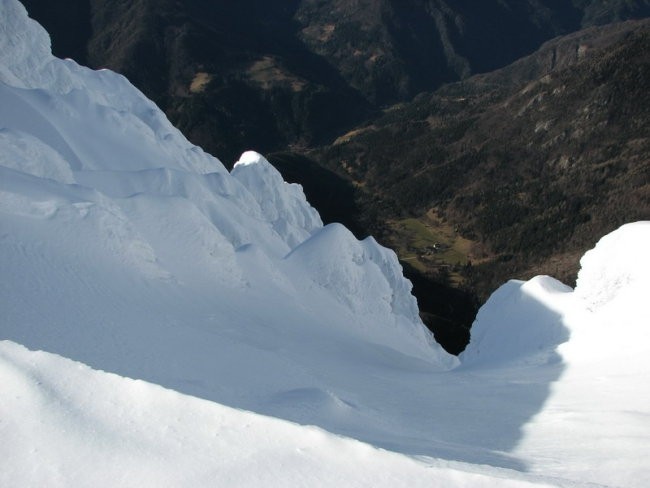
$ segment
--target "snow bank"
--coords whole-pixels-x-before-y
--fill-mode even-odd
[[[272,224],[276,232],[283,237],[289,247],[293,248],[309,237],[313,231],[324,226],[316,210],[308,204],[301,186],[297,184],[289,184],[285,182],[279,172],[261,155],[253,151],[244,152],[231,171],[232,176],[245,186],[255,198],[261,209],[263,217]]]
[[[304,270],[301,274],[307,276],[316,284],[326,290],[360,317],[357,324],[364,328],[366,340],[377,342],[411,354],[430,359],[435,357],[429,344],[435,344],[431,334],[423,328],[411,325],[419,321],[417,303],[411,292],[412,284],[402,276],[402,269],[394,252],[381,246],[371,237],[359,242],[350,231],[340,224],[327,225],[297,247],[286,257],[286,261],[296,269]],[[446,353],[437,354],[437,361],[449,368],[456,365],[456,359]]]
[[[74,256],[75,243],[65,237],[74,234],[77,224],[86,230],[78,234],[89,268],[82,272],[93,275],[101,268],[110,268],[119,291],[128,287],[120,278],[139,270],[141,276],[128,279],[158,279],[196,289],[229,283],[229,288],[257,284],[279,290],[284,296],[276,297],[277,305],[289,309],[309,299],[318,303],[346,288],[348,311],[332,312],[331,323],[345,322],[351,330],[370,322],[362,316],[368,309],[357,306],[376,292],[375,277],[381,281],[381,294],[390,305],[374,316],[375,326],[365,334],[380,343],[432,359],[447,358],[438,345],[431,342],[417,314],[415,303],[394,256],[383,253],[375,243],[373,251],[391,278],[388,282],[380,272],[357,278],[353,290],[345,283],[331,282],[320,296],[304,297],[301,289],[291,286],[312,264],[303,261],[301,269],[279,267],[281,259],[323,226],[319,215],[307,202],[300,186],[285,183],[278,172],[259,153],[244,153],[230,175],[217,160],[191,144],[170,124],[161,111],[121,76],[105,70],[97,72],[51,57],[47,35],[40,26],[28,19],[22,6],[13,0],[1,2],[0,40],[2,48],[0,83],[1,164],[5,167],[37,178],[28,181],[14,174],[6,176],[3,208],[11,213],[25,215],[25,208],[55,216],[60,238],[59,249],[70,249],[67,258],[58,251],[59,259],[81,260]],[[354,274],[355,263],[340,251],[331,254],[332,244],[324,241],[315,252],[340,261],[337,270],[348,266]],[[259,276],[252,262],[274,271],[271,281]],[[65,186],[76,182],[91,191],[71,190]],[[252,245],[260,252],[234,254]],[[381,335],[390,328],[395,329],[389,340]],[[16,221],[15,236],[24,232]],[[311,307],[321,315],[323,307]],[[415,335],[422,344],[412,344]]]
[[[7,184],[6,208],[17,208],[30,199],[49,202],[50,214],[62,219],[64,208],[84,206],[93,210],[84,214],[85,219],[96,219],[98,241],[109,234],[114,255],[121,246],[116,241],[132,242],[122,249],[132,257],[123,261],[137,268],[160,269],[154,274],[184,283],[211,270],[215,281],[255,282],[255,276],[244,277],[239,267],[247,268],[243,255],[236,259],[233,251],[253,244],[272,260],[281,258],[323,226],[319,215],[307,202],[300,186],[285,183],[278,172],[258,153],[245,152],[229,176],[219,161],[191,144],[173,127],[158,108],[121,76],[106,70],[94,71],[79,66],[71,60],[62,61],[51,56],[48,34],[27,16],[23,6],[12,0],[1,2],[0,45],[0,88],[1,162],[4,167],[63,184],[79,183],[98,192],[68,196],[68,189],[33,179],[29,185]],[[414,299],[408,297],[411,309],[405,316],[413,329],[425,330],[414,310]],[[277,277],[283,288],[292,277]],[[358,283],[358,293],[368,294],[364,284]],[[438,347],[427,344],[434,356]],[[181,256],[193,256],[195,264]],[[390,283],[404,287],[399,279]],[[332,282],[330,292],[340,288]],[[48,189],[39,195],[38,186]],[[60,196],[52,201],[51,192]],[[320,250],[328,256],[329,248]]]
[[[325,398],[345,398],[361,374],[345,378],[344,369],[361,358],[369,365],[385,364],[387,359],[437,372],[454,360],[431,342],[419,317],[394,254],[347,236],[340,251],[336,242],[315,239],[309,246],[324,262],[335,258],[342,277],[358,273],[353,258],[344,251],[357,246],[376,257],[376,264],[355,278],[354,287],[333,281],[324,286],[311,271],[311,262],[283,258],[323,227],[317,212],[308,204],[299,185],[288,185],[261,155],[246,152],[230,175],[216,159],[186,141],[157,108],[122,77],[107,71],[96,72],[50,56],[47,36],[15,0],[1,0],[0,23],[1,66],[0,73],[0,267],[4,281],[0,289],[1,337],[87,363],[95,368],[155,382],[188,393],[263,412],[277,407],[270,399],[289,391],[329,392],[310,401],[318,403]],[[371,316],[362,302],[368,297],[387,306]],[[332,412],[305,421],[333,426],[337,416]],[[283,413],[294,419],[297,409],[292,406]],[[341,365],[333,368],[329,361],[335,355]],[[260,377],[259,370],[274,372],[272,376]],[[339,299],[345,287],[348,300]],[[345,424],[352,425],[355,410]]]
[[[641,303],[650,296],[650,251],[650,222],[638,222],[622,226],[616,231],[602,238],[597,244],[594,249],[587,252],[581,260],[581,268],[578,275],[576,289],[576,294],[585,301],[590,309],[596,311],[600,308],[619,299],[627,299],[624,295],[633,295]]]
[[[471,340],[465,351],[460,356],[461,362],[467,366],[471,365],[492,366],[520,361],[528,364],[549,362],[559,359],[555,351],[558,345],[568,340],[570,333],[564,323],[564,317],[571,305],[570,300],[572,292],[571,288],[548,276],[538,276],[527,282],[513,280],[498,288],[480,309],[471,330]]]

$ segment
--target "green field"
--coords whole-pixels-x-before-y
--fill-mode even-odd
[[[432,211],[423,218],[409,218],[390,222],[392,233],[391,240],[396,251],[401,260],[405,261],[422,272],[435,272],[445,267],[449,272],[451,280],[458,283],[462,280],[459,274],[453,271],[453,267],[458,265],[463,266],[470,260],[471,241],[463,238],[449,225],[440,221]]]

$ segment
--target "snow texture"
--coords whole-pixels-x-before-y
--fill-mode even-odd
[[[289,184],[285,182],[279,172],[262,156],[252,151],[243,153],[230,174],[249,190],[259,205],[264,219],[272,223],[274,230],[282,237],[291,249],[309,237],[312,232],[322,227],[323,223],[315,209],[305,203],[305,197],[301,186],[297,184]]]
[[[563,321],[566,307],[573,290],[569,287],[548,276],[538,276],[527,282],[513,280],[500,287],[479,311],[471,332],[472,338],[471,343],[461,355],[463,365],[473,365],[521,362],[530,363],[545,363],[557,360],[556,349],[558,345],[567,341],[570,334]]]
[[[51,56],[48,37],[16,0],[0,0],[0,340],[0,485],[5,486],[543,486],[649,486],[650,472],[644,453],[650,443],[650,349],[647,339],[650,223],[629,224],[606,237],[584,256],[575,292],[549,277],[505,284],[482,307],[461,360],[444,353],[420,322],[416,303],[394,253],[368,238],[360,242],[340,224],[323,225],[298,185],[288,185],[259,153],[245,152],[230,174],[216,159],[189,143],[151,102],[115,72],[90,70]]]

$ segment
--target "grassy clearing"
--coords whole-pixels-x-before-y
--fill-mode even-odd
[[[251,64],[247,72],[249,78],[260,86],[265,90],[269,90],[278,84],[289,84],[293,92],[299,92],[304,89],[307,83],[303,80],[295,76],[281,66],[275,58],[271,56],[265,56]]]
[[[374,130],[377,128],[373,125],[369,126],[360,128],[350,131],[336,139],[333,144],[334,146],[350,142],[353,138],[358,136],[370,130]]]
[[[212,75],[205,72],[197,72],[190,85],[190,92],[194,93],[198,93],[203,92],[208,84],[212,80]]]
[[[462,277],[453,269],[466,264],[473,258],[471,252],[474,243],[461,237],[453,227],[439,218],[435,210],[431,210],[424,216],[420,218],[411,218],[393,221],[389,223],[393,233],[391,241],[400,258],[423,272],[440,272],[443,268],[449,272],[450,281],[455,284],[462,283]]]

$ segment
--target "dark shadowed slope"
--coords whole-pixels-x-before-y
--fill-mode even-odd
[[[263,152],[328,142],[337,134],[368,117],[372,111],[387,104],[409,100],[418,93],[438,88],[442,83],[459,80],[472,74],[499,68],[537,49],[545,41],[590,25],[650,15],[649,0],[576,0],[567,3],[554,0],[489,0],[481,2],[432,0],[296,0],[277,2],[260,1],[140,0],[125,2],[113,0],[24,0],[29,12],[50,30],[55,55],[74,58],[95,67],[108,67],[124,74],[149,97],[161,105],[174,124],[181,128],[193,141],[219,155],[228,165],[245,149],[254,148]]]

